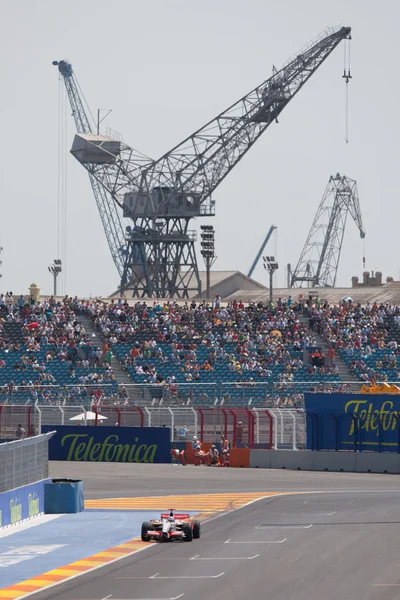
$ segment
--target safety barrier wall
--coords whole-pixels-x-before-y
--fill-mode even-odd
[[[255,450],[249,449],[249,464],[251,468],[260,468],[281,469],[315,471],[357,472],[364,473],[368,472],[375,473],[385,473],[400,474],[400,454],[367,452],[369,453],[350,452],[308,451],[300,452],[285,450],[279,452],[266,450]]]
[[[0,528],[5,526],[18,524],[20,522],[44,513],[44,485],[51,482],[51,479],[46,479],[6,492],[0,493]]]
[[[54,432],[54,428],[49,428],[48,433],[30,438],[18,440],[0,444],[0,493],[4,492],[48,478],[48,469],[49,453],[48,449],[49,441],[52,437]]]
[[[49,460],[67,461],[112,462],[141,463],[170,463],[170,432],[168,428],[154,428],[114,427],[104,426],[100,427],[86,426],[56,426],[56,431],[49,444]],[[52,426],[43,426],[43,430],[55,428]]]
[[[400,453],[400,396],[391,394],[368,394],[328,395],[311,394],[306,396],[305,401],[306,402],[307,448],[311,450],[352,450],[356,451],[393,452]]]

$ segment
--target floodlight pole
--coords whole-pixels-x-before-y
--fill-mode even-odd
[[[210,299],[210,276],[211,268],[214,263],[216,259],[215,250],[215,232],[213,226],[205,225],[201,227],[201,253],[203,257],[205,263],[206,271],[206,299]]]
[[[271,256],[265,256],[267,257],[263,257],[264,265],[264,269],[268,270],[269,274],[269,300],[272,305],[273,297],[273,276],[276,270],[278,270],[279,266],[277,262],[275,261],[275,257]]]
[[[53,277],[53,294],[55,298],[57,295],[57,279],[62,270],[61,264],[61,260],[59,259],[54,259],[53,263],[52,265],[48,267],[49,272],[52,273]]]

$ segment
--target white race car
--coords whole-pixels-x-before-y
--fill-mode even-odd
[[[175,513],[174,509],[170,509],[169,513],[162,513],[159,520],[153,520],[142,523],[141,535],[141,539],[146,542],[151,540],[164,542],[177,540],[190,542],[194,539],[200,539],[200,522],[197,520],[192,520],[189,514],[179,513]]]

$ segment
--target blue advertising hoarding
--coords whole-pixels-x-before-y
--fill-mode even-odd
[[[307,415],[307,449],[316,450],[346,450],[390,452],[400,452],[400,396],[381,394],[305,394],[305,407]]]
[[[56,432],[49,441],[49,460],[66,461],[113,462],[136,463],[170,463],[170,428],[97,426],[71,426],[42,426],[42,433],[56,429]]]
[[[51,478],[6,492],[0,493],[0,528],[5,526],[12,525],[29,518],[37,516],[44,512],[44,483],[51,483]]]

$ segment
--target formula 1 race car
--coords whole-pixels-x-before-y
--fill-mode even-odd
[[[169,513],[162,513],[159,520],[153,520],[142,523],[141,535],[141,539],[146,542],[151,540],[164,542],[177,540],[190,542],[194,539],[200,539],[200,522],[197,520],[192,520],[189,514],[179,513],[181,514],[174,513],[174,509],[170,509]]]

